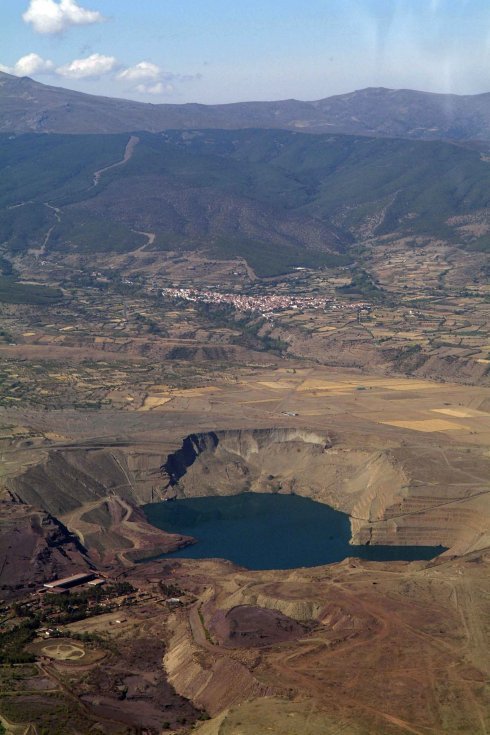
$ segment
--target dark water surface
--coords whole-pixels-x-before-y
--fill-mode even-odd
[[[314,566],[341,561],[347,557],[358,557],[374,561],[413,560],[428,560],[445,551],[443,546],[353,546],[349,544],[350,525],[348,516],[327,506],[296,495],[287,495],[244,493],[237,496],[196,498],[146,505],[143,509],[151,524],[166,531],[193,536],[199,543],[164,556],[188,558],[225,558],[250,569],[284,569]]]

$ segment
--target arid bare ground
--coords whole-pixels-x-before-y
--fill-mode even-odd
[[[215,562],[178,562],[163,571],[195,591],[198,600],[190,608],[178,610],[169,624],[172,632],[164,662],[171,682],[178,691],[205,708],[217,719],[202,727],[202,734],[256,732],[257,724],[269,725],[267,702],[271,701],[275,715],[270,732],[296,732],[290,718],[299,717],[306,727],[323,727],[320,732],[439,735],[443,733],[487,733],[489,725],[488,648],[490,586],[488,580],[489,554],[477,552],[460,559],[427,562],[384,564],[347,560],[339,565],[286,572],[246,572]],[[257,619],[269,611],[296,621],[289,641],[279,639],[265,646],[252,644],[246,649],[223,642],[215,627],[217,620],[230,613],[238,616],[244,605],[257,610]]]
[[[168,391],[168,399],[147,411],[100,411],[89,416],[72,411],[42,412],[3,409],[2,420],[6,427],[15,419],[25,427],[20,436],[5,431],[3,443],[3,487],[30,505],[43,507],[64,522],[101,560],[106,553],[144,549],[144,533],[148,535],[148,549],[156,545],[135,515],[131,521],[120,502],[136,505],[164,498],[169,489],[182,496],[238,493],[243,490],[293,492],[325,502],[350,514],[353,539],[361,543],[440,544],[449,548],[449,554],[466,552],[488,546],[490,443],[489,389],[438,383],[412,378],[364,376],[355,371],[293,367],[244,371],[235,382],[219,381],[206,388]],[[167,458],[181,451],[186,436],[197,435],[199,447],[176,479],[165,470]]]
[[[14,412],[22,431],[12,432],[14,411],[3,409],[4,438],[2,442],[4,492],[35,506],[42,506],[61,519],[87,548],[91,559],[112,574],[123,574],[137,586],[155,578],[177,585],[196,600],[156,622],[151,600],[137,615],[140,636],[153,619],[151,635],[166,641],[164,665],[170,684],[196,707],[205,709],[214,719],[199,726],[203,735],[255,735],[257,723],[275,733],[296,733],[299,722],[312,732],[394,735],[398,733],[487,735],[488,729],[488,634],[490,629],[488,540],[490,440],[490,389],[432,382],[412,378],[368,376],[355,372],[289,364],[282,367],[241,371],[235,381],[219,380],[207,388],[169,391],[169,400],[144,411],[100,411],[89,416],[67,410]],[[134,556],[155,551],[157,532],[146,525],[136,506],[172,493],[183,496],[240,492],[245,477],[248,489],[301,493],[349,512],[354,540],[401,544],[444,544],[449,550],[433,563],[372,563],[349,560],[337,565],[286,572],[246,572],[224,562],[153,562],[132,566]],[[103,616],[74,624],[82,630],[110,630]],[[111,718],[113,703],[96,697],[102,718]],[[231,630],[245,633],[246,645],[235,645]],[[152,719],[151,705],[140,715]],[[102,674],[114,685],[115,673]]]

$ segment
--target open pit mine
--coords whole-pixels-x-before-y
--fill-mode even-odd
[[[0,581],[3,599],[22,613],[25,601],[66,648],[51,649],[44,668],[54,677],[70,673],[72,691],[92,722],[114,734],[143,724],[147,732],[196,732],[202,735],[255,735],[258,725],[277,735],[304,733],[399,734],[484,733],[487,726],[489,601],[488,416],[483,410],[489,389],[445,385],[443,402],[440,386],[416,379],[366,379],[350,374],[317,370],[313,373],[267,373],[253,385],[221,384],[218,401],[209,392],[189,396],[181,408],[148,412],[104,412],[97,437],[75,411],[49,416],[29,413],[30,435],[3,439],[2,562]],[[346,514],[350,548],[436,548],[431,557],[373,561],[349,553],[340,562],[280,569],[248,569],[225,559],[186,558],[186,551],[199,549],[199,532],[186,534],[150,524],[145,507],[182,507],[191,500],[238,498],[244,495],[303,497]],[[98,579],[52,597],[44,583],[83,571]],[[237,400],[250,407],[239,423],[236,416]],[[25,650],[39,656],[40,643],[33,642]]]

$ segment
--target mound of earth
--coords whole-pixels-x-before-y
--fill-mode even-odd
[[[143,513],[132,503],[113,496],[92,505],[88,512],[78,515],[76,522],[78,532],[83,534],[84,542],[94,558],[99,561],[110,562],[117,556],[125,561],[133,562],[177,550],[194,542],[192,537],[169,533],[159,530],[148,523]]]
[[[128,727],[136,728],[140,731],[160,732],[162,728],[177,727],[181,724],[194,722],[201,713],[186,699],[178,695],[167,681],[161,663],[166,644],[154,637],[150,638],[143,635],[131,641],[125,641],[119,653],[111,655],[105,666],[93,668],[86,680],[82,700],[97,716],[122,723]]]
[[[225,646],[251,648],[262,647],[298,638],[310,632],[314,624],[302,623],[290,618],[277,610],[263,608],[256,606],[241,605],[224,612],[219,610],[210,622],[210,629],[212,636],[219,640],[220,644]]]
[[[175,690],[204,707],[214,719],[197,729],[200,735],[310,734],[399,735],[403,732],[475,735],[488,720],[488,693],[483,682],[488,681],[489,661],[485,633],[488,629],[488,554],[477,553],[461,558],[422,562],[374,563],[349,559],[337,565],[284,571],[245,571],[214,561],[181,560],[166,570],[194,588],[200,599],[194,605],[176,612],[169,629],[173,630],[163,662]],[[318,623],[311,634],[257,649],[221,645],[211,626],[217,611],[236,610],[238,605],[257,607],[302,616],[301,604],[306,602]]]

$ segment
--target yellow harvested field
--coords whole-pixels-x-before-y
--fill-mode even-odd
[[[294,311],[294,315],[293,320],[296,321],[302,322],[306,321],[310,321],[312,319],[310,315],[311,314],[300,312],[302,311]]]
[[[394,335],[393,330],[386,329],[382,329],[375,326],[371,330],[373,333],[377,338],[382,337],[393,337]]]
[[[317,390],[330,391],[334,391],[350,389],[355,389],[357,386],[362,384],[361,382],[341,381],[329,381],[314,379],[306,380],[299,388],[300,391],[312,391]]]
[[[295,388],[298,384],[298,382],[294,382],[282,380],[277,382],[267,381],[259,381],[254,385],[258,385],[275,390],[289,390]]]
[[[401,420],[389,420],[379,421],[379,423],[388,425],[400,428],[404,428],[416,431],[425,432],[452,431],[459,431],[457,430],[470,431],[469,427],[463,426],[463,425],[440,419],[426,419],[424,420],[407,421]]]
[[[18,435],[22,435],[29,434],[29,430],[27,427],[23,426],[16,426],[18,427],[13,427],[10,431],[11,434],[15,436]]]
[[[418,340],[419,338],[423,336],[421,332],[401,331],[396,331],[396,337],[399,338]]]
[[[209,387],[193,388],[178,390],[173,391],[172,395],[182,397],[197,397],[208,394],[221,391],[221,389],[215,386],[207,386]]]
[[[55,432],[45,432],[44,436],[51,441],[63,441],[67,439],[67,437],[59,433]]]
[[[240,401],[240,405],[259,404],[270,403],[272,406],[277,405],[277,401],[275,399],[273,400],[270,398],[266,398],[268,399],[248,400],[244,401]]]
[[[315,331],[320,332],[334,331],[337,330],[337,327],[331,326],[324,326],[319,328]]]
[[[312,389],[309,391],[312,397],[324,397],[343,396],[348,395],[353,392],[352,389],[347,389],[342,389],[329,390],[323,389]]]
[[[333,381],[314,379],[306,380],[299,388],[300,391],[330,391],[338,393],[340,391],[352,391],[361,387],[366,388],[372,388],[399,391],[415,391],[423,389],[429,390],[440,389],[442,386],[423,380],[405,380],[385,378],[373,378],[366,376],[355,380]]]
[[[484,412],[478,411],[474,409],[465,408],[457,409],[443,408],[445,409],[430,409],[434,412],[458,418],[463,418],[482,417],[488,415]]]
[[[172,397],[166,394],[159,395],[147,396],[144,400],[143,404],[139,410],[142,411],[149,411],[164,405],[170,401]]]
[[[36,333],[34,332],[26,332],[22,334],[23,337],[27,337],[36,336]]]
[[[436,384],[432,382],[423,380],[402,380],[400,381],[394,380],[384,382],[384,387],[390,390],[401,390],[405,391],[414,390],[438,390],[445,389],[444,385],[440,384]],[[382,380],[380,384],[383,384]]]

